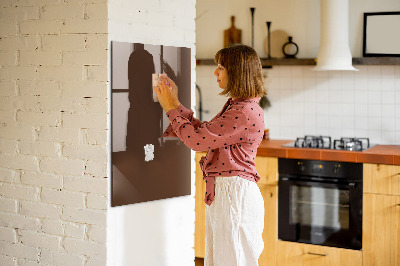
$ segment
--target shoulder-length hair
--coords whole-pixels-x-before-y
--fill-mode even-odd
[[[217,52],[214,58],[215,62],[223,66],[227,70],[228,76],[228,83],[227,88],[222,91],[219,95],[226,95],[233,98],[244,98],[261,97],[267,94],[264,85],[261,62],[255,50],[248,46],[244,45],[234,45],[227,48],[223,48]]]

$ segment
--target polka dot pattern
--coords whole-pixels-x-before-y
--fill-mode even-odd
[[[193,117],[193,111],[186,109],[182,104],[176,109],[170,110],[167,115],[171,123],[163,135],[163,137],[179,137],[184,143],[188,147],[196,151],[208,151],[207,156],[201,158],[200,165],[206,185],[205,203],[209,205],[212,203],[215,194],[214,187],[215,176],[239,176],[251,181],[256,182],[260,179],[254,161],[257,149],[263,138],[264,127],[264,120],[263,111],[258,104],[260,97],[245,99],[228,99],[221,111],[212,119],[207,122],[203,122]]]

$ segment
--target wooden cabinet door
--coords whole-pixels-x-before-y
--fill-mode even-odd
[[[205,183],[203,180],[203,174],[199,166],[199,161],[201,157],[206,155],[206,153],[201,153],[197,152],[195,156],[195,161],[196,166],[195,175],[196,175],[195,186],[196,191],[195,192],[195,257],[204,258],[205,254],[205,207],[204,198],[206,189],[205,187]]]
[[[265,211],[264,218],[264,228],[263,233],[264,249],[259,259],[259,266],[269,266],[276,265],[276,254],[277,232],[277,215],[278,193],[278,187],[276,186],[259,185],[260,190],[262,194],[264,201],[264,207]]]
[[[255,161],[257,171],[261,177],[259,181],[258,180],[258,184],[267,185],[277,185],[278,183],[278,158],[260,156],[256,156]]]
[[[363,193],[372,193],[392,195],[400,195],[400,166],[393,165],[373,164],[363,164]]]
[[[283,241],[278,241],[277,246],[277,266],[362,266],[362,252],[355,250],[337,248],[314,245],[291,242]]]
[[[387,266],[400,266],[400,196],[396,196],[372,194],[364,194],[363,199],[363,265],[366,266]]]

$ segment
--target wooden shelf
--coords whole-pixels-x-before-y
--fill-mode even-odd
[[[270,59],[264,58],[260,58],[263,67],[270,67],[278,65],[316,65],[316,59],[312,58],[274,58]],[[359,58],[353,58],[352,62],[354,66],[355,65],[400,65],[400,57],[363,57]],[[196,59],[196,65],[216,65],[213,59]]]

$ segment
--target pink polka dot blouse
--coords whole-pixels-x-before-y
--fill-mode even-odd
[[[263,110],[258,104],[260,97],[245,99],[235,99],[229,98],[225,104],[221,112],[208,122],[203,122],[193,117],[193,111],[187,109],[181,104],[177,109],[173,109],[167,112],[167,116],[171,123],[165,131],[162,137],[178,137],[183,141],[186,146],[195,151],[207,151],[207,155],[202,157],[200,161],[200,166],[203,172],[203,179],[206,183],[205,203],[209,205],[213,202],[215,194],[214,187],[215,176],[239,176],[251,181],[256,182],[260,179],[254,160],[256,156],[257,150],[263,138],[265,128]]]

